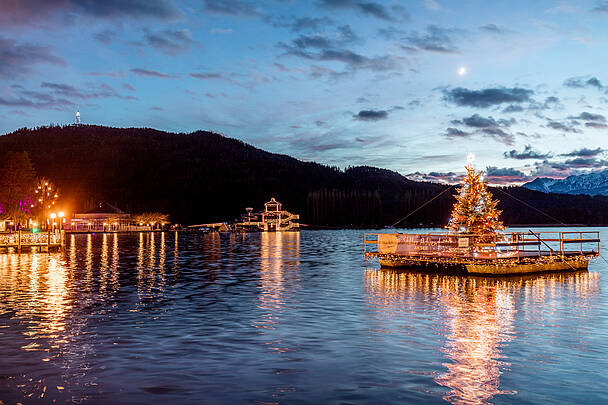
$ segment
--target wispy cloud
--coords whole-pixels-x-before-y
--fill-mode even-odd
[[[53,48],[49,46],[43,46],[30,43],[18,43],[16,40],[0,37],[0,78],[12,79],[24,76],[32,72],[32,66],[40,64],[48,64],[60,66],[66,66],[67,64],[63,58],[54,53]]]
[[[148,30],[145,30],[144,40],[147,45],[159,51],[168,55],[175,55],[187,52],[194,46],[200,46],[199,42],[193,40],[188,29],[174,30],[167,29],[159,32],[152,32]]]
[[[405,7],[399,5],[385,6],[379,3],[370,1],[344,0],[319,0],[319,5],[328,8],[349,8],[367,15],[388,21],[404,21],[409,20],[409,14],[405,8]]]
[[[0,7],[0,22],[7,25],[20,24],[27,24],[42,21],[46,22],[61,13],[73,13],[87,17],[101,19],[148,18],[167,20],[174,20],[183,14],[174,6],[170,0],[114,0],[92,1],[70,0],[21,0],[19,1],[12,1],[9,5]]]
[[[133,73],[139,76],[151,77],[158,78],[168,79],[175,78],[175,76],[168,74],[162,73],[157,71],[139,68],[136,68],[129,70]]]
[[[401,47],[405,50],[412,52],[424,51],[442,53],[458,53],[459,51],[458,47],[453,43],[453,36],[464,33],[461,29],[445,28],[435,25],[428,25],[425,31],[421,33],[413,31],[402,38],[403,44]]]
[[[572,77],[565,80],[563,84],[565,87],[576,88],[594,87],[600,90],[604,90],[604,87],[598,78],[591,76],[579,76],[575,77]]]
[[[240,16],[253,17],[262,15],[262,13],[255,4],[256,3],[237,0],[204,0],[204,7],[207,12],[218,14],[222,14],[236,16]]]

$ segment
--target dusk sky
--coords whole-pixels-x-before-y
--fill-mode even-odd
[[[540,176],[559,177],[608,167],[608,110],[608,2],[526,1],[400,1],[352,0],[282,1],[203,0],[183,1],[156,0],[1,0],[0,5],[0,134],[26,126],[72,123],[79,108],[83,123],[123,127],[148,127],[177,132],[213,130],[269,151],[340,167],[367,165],[387,168],[416,179],[452,179],[463,170],[468,152],[476,154],[476,166],[486,169],[492,183],[521,182]]]

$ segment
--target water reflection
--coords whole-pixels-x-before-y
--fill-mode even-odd
[[[445,339],[442,351],[447,362],[442,363],[447,370],[434,378],[436,383],[449,389],[443,398],[453,404],[487,404],[497,395],[515,395],[516,391],[501,388],[500,376],[509,370],[510,365],[503,349],[517,337],[515,316],[518,310],[527,313],[531,306],[549,305],[554,297],[565,290],[578,298],[572,302],[573,310],[579,314],[581,323],[585,322],[585,309],[589,304],[588,299],[599,294],[599,273],[580,272],[505,278],[488,278],[440,275],[424,273],[369,269],[365,274],[366,288],[369,306],[387,318],[406,310],[408,318],[426,312],[437,313],[438,331]]]
[[[279,325],[281,311],[285,303],[285,293],[293,294],[297,281],[300,260],[300,232],[284,232],[266,233],[260,233],[260,290],[258,308],[262,310],[261,319],[254,321],[253,326],[257,328],[268,329],[274,329]],[[289,276],[289,284],[286,289],[284,277]]]

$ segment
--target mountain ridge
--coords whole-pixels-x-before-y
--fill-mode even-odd
[[[434,198],[449,186],[434,183],[413,181],[394,171],[368,166],[349,167],[343,170],[313,162],[304,162],[287,155],[267,152],[237,139],[202,130],[186,134],[165,132],[149,128],[117,128],[87,125],[23,128],[0,137],[0,152],[27,151],[39,176],[47,177],[59,187],[68,212],[81,212],[104,200],[128,212],[160,211],[170,214],[173,222],[187,224],[224,221],[238,218],[246,207],[262,208],[264,203],[274,196],[289,211],[300,214],[303,222],[311,225],[342,227],[379,227],[393,224],[416,209],[400,226],[444,226],[448,221],[454,200],[452,191]],[[509,194],[566,223],[608,224],[608,198],[548,194],[519,187],[504,188]],[[496,194],[502,200],[499,204],[506,224],[535,224],[556,222],[515,200]]]
[[[533,190],[551,193],[566,194],[573,194],[571,195],[581,194],[593,196],[599,195],[608,196],[608,169],[600,171],[591,173],[569,176],[563,179],[555,179],[543,177],[536,178],[536,179],[523,185],[523,187]]]

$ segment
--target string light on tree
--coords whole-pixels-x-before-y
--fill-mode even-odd
[[[493,241],[497,240],[499,232],[504,229],[504,225],[499,219],[501,211],[496,208],[498,201],[494,199],[492,195],[487,188],[487,184],[482,178],[482,172],[477,172],[472,163],[474,159],[474,155],[470,154],[467,158],[468,164],[466,167],[467,173],[460,186],[453,209],[451,217],[447,227],[451,232],[458,233],[479,235],[483,241]]]

